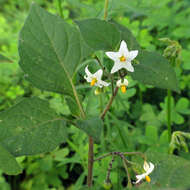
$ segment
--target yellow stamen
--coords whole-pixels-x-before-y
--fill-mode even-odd
[[[97,80],[96,78],[93,78],[90,85],[93,86],[96,84]]]
[[[126,57],[125,56],[121,56],[120,59],[121,62],[125,62],[126,61]]]
[[[148,176],[145,177],[145,178],[148,183],[152,182],[151,181],[151,178]]]
[[[121,88],[122,93],[125,93],[126,91],[126,86],[124,85],[122,85]]]

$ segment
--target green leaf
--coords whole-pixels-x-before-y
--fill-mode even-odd
[[[147,126],[145,132],[146,137],[150,140],[149,141],[153,142],[151,143],[154,144],[152,143],[157,143],[158,139],[158,131],[157,127],[153,126]]]
[[[162,153],[154,152],[149,152],[148,154],[147,152],[148,160],[155,164],[155,168],[152,174],[151,175],[152,180],[152,184],[154,184],[160,188],[163,187],[179,188],[180,187],[189,187],[190,185],[190,162],[180,157],[175,156]]]
[[[66,135],[66,129],[64,121],[55,113],[55,111],[50,108],[48,102],[35,97],[31,98],[25,99],[16,105],[9,109],[5,111],[0,113],[0,142],[4,148],[6,148],[9,152],[15,156],[27,155],[31,155],[51,151],[57,147],[61,143],[65,141]]]
[[[92,136],[97,144],[98,143],[100,142],[101,132],[103,128],[103,124],[102,120],[98,117],[94,117],[84,120],[77,120],[76,123],[76,127],[77,127],[82,130],[90,136]]]
[[[156,114],[153,108],[155,108],[149,104],[144,104],[143,106],[143,110],[142,114],[140,118],[140,120],[146,122],[146,125],[151,125],[149,126],[153,125],[152,126],[160,127],[162,124],[160,120],[157,115],[157,112]]]
[[[155,52],[152,52],[142,51],[138,57],[139,64],[135,65],[134,64],[135,70],[133,73],[129,73],[132,75],[133,79],[137,80],[145,84],[153,85],[153,86],[165,89],[170,89],[179,92],[178,82],[176,76],[175,72],[172,67],[167,60],[162,56]]]
[[[0,55],[0,63],[7,63],[7,62],[11,63],[13,61],[3,55],[1,53]]]
[[[190,114],[189,101],[187,98],[180,98],[176,105],[176,111],[182,114],[186,114],[189,115]]]
[[[136,39],[133,35],[131,31],[126,27],[115,22],[112,23],[118,28],[118,29],[121,33],[121,40],[124,40],[127,44],[128,49],[131,50],[139,50],[141,49],[139,44],[138,43]]]
[[[120,40],[120,33],[115,26],[111,23],[98,19],[85,19],[87,20],[76,21],[77,26],[78,25],[85,42],[86,42],[86,44],[95,50],[106,50],[110,51],[115,49]]]
[[[46,90],[60,93],[65,95],[72,99],[72,108],[75,104],[75,114],[79,115],[79,112],[83,112],[78,95],[73,82],[73,78],[76,69],[81,59],[80,33],[77,29],[71,26],[66,23],[60,18],[50,14],[35,4],[33,4],[31,8],[30,12],[20,33],[19,41],[19,45],[20,65],[23,70],[26,74],[27,79],[34,85],[42,90]]]
[[[9,175],[16,175],[22,172],[22,170],[18,164],[15,158],[0,144],[0,169],[5,173]]]

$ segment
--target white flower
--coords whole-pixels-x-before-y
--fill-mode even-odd
[[[106,82],[101,80],[101,79],[103,72],[100,68],[96,73],[93,74],[89,72],[88,67],[89,66],[86,66],[85,71],[86,75],[83,77],[88,81],[86,82],[90,82],[90,85],[93,86],[97,86],[101,88],[104,86],[109,86],[109,83]]]
[[[117,86],[120,87],[121,87],[122,94],[123,93],[127,92],[126,91],[126,87],[128,86],[128,80],[126,79],[125,78],[122,82],[122,79],[121,79],[117,81]]]
[[[134,72],[134,69],[131,63],[131,62],[138,54],[138,50],[130,51],[128,50],[127,45],[125,41],[122,41],[120,47],[119,51],[117,52],[106,52],[106,54],[110,59],[114,60],[114,65],[111,71],[111,73],[114,73],[123,68],[124,68],[129,71],[132,72]]]
[[[144,163],[144,167],[143,165],[145,171],[146,172],[140,175],[136,175],[137,181],[134,183],[136,184],[140,182],[141,180],[146,179],[147,182],[150,182],[151,180],[152,179],[148,176],[154,169],[154,163],[153,165],[150,161],[149,164],[145,161]]]

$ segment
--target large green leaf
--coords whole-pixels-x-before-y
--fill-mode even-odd
[[[87,133],[88,135],[93,137],[96,143],[99,143],[100,141],[101,136],[101,132],[103,128],[103,124],[102,120],[98,117],[91,117],[93,118],[89,118],[85,120],[77,120],[75,126]]]
[[[28,155],[51,151],[57,146],[61,143],[65,141],[66,135],[66,129],[64,121],[56,115],[55,111],[50,108],[48,102],[35,97],[31,98],[25,99],[16,105],[9,109],[5,111],[0,113],[0,142],[2,146],[15,156]]]
[[[85,19],[87,20],[76,21],[77,25],[78,25],[85,42],[86,42],[86,44],[95,50],[106,50],[110,51],[115,49],[117,44],[120,42],[120,33],[115,26],[111,23],[98,19]]]
[[[152,52],[142,51],[138,57],[139,64],[135,65],[135,70],[133,73],[129,73],[132,75],[133,79],[137,80],[145,84],[153,85],[153,86],[166,89],[170,89],[175,91],[179,91],[178,83],[174,69],[172,67],[168,61],[162,56],[155,52]]]
[[[80,35],[79,31],[75,28],[71,26],[66,23],[60,18],[50,14],[38,6],[33,4],[31,8],[30,12],[20,33],[19,40],[19,45],[20,65],[23,70],[26,74],[27,79],[34,85],[39,88],[43,90],[53,91],[64,94],[68,96],[73,99],[72,101],[74,105],[78,105],[75,109],[79,116],[79,109],[82,113],[82,108],[72,79],[76,69],[81,59],[81,42]]]
[[[159,187],[165,187],[177,188],[190,187],[190,163],[189,161],[177,156],[165,154],[163,153],[153,152],[149,152],[148,154],[147,152],[148,160],[154,163],[155,164],[155,168],[153,173],[151,175],[152,180],[152,184],[156,184],[153,186],[161,188]]]
[[[121,33],[121,40],[124,40],[127,44],[128,49],[131,50],[139,50],[141,49],[140,46],[130,30],[124,26],[119,24],[115,22],[112,23],[118,28],[118,29]]]
[[[16,160],[6,149],[1,146],[1,143],[0,146],[0,169],[5,173],[9,175],[16,175],[20,173],[21,173],[22,170],[21,169]]]

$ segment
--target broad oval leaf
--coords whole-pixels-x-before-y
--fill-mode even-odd
[[[64,142],[67,135],[64,121],[57,115],[53,109],[49,108],[49,104],[44,100],[42,100],[36,97],[25,99],[16,105],[5,111],[0,113],[0,142],[4,148],[6,148],[13,156],[30,155],[52,151],[57,146],[61,143]]]
[[[131,31],[126,27],[115,22],[112,23],[117,27],[121,34],[121,40],[124,40],[127,44],[128,49],[131,50],[139,50],[141,49],[139,44],[136,39],[133,35]]]
[[[66,23],[60,18],[56,16],[52,15],[35,4],[33,4],[31,8],[30,12],[20,33],[19,40],[19,50],[20,60],[19,64],[25,73],[27,78],[32,84],[41,89],[61,93],[70,96],[78,107],[75,108],[79,116],[79,112],[77,109],[82,113],[82,108],[72,79],[76,69],[81,59],[81,42],[80,35],[79,31],[75,28]]]
[[[176,76],[174,69],[172,67],[168,61],[162,56],[155,52],[153,52],[141,51],[140,55],[138,57],[139,64],[135,65],[134,64],[135,70],[133,73],[130,73],[134,79],[145,84],[153,85],[153,86],[165,89],[170,89],[179,92],[178,82]]]
[[[85,42],[86,42],[86,44],[95,50],[106,50],[110,51],[115,49],[117,45],[120,41],[120,33],[115,26],[111,23],[98,19],[85,19],[87,20],[76,21],[77,26],[78,25]]]
[[[100,142],[101,132],[103,128],[103,124],[102,120],[98,117],[93,117],[83,120],[77,120],[75,124],[76,127],[82,130],[94,139],[96,143],[99,143]]]
[[[14,157],[0,144],[0,169],[5,173],[9,175],[16,175],[22,172],[22,170]]]

